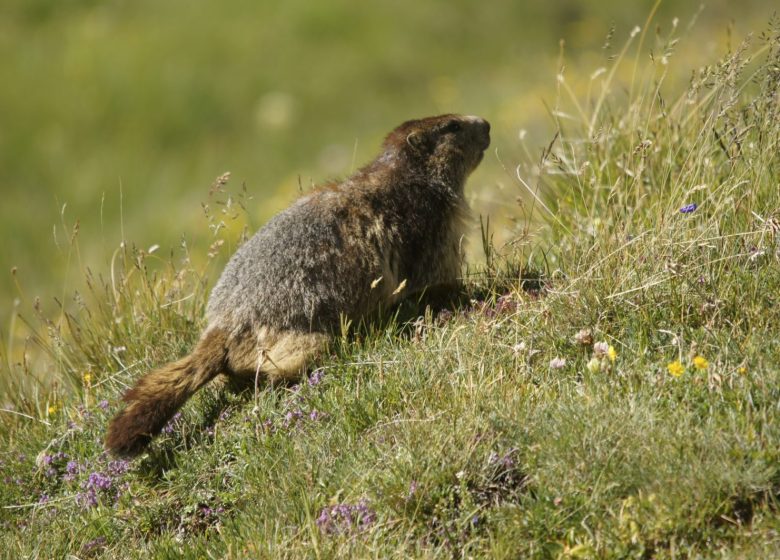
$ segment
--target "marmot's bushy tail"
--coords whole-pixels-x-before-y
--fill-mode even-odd
[[[225,334],[216,328],[206,332],[190,355],[146,374],[122,397],[128,405],[112,419],[105,441],[106,448],[115,455],[129,457],[139,454],[162,429],[189,397],[219,374],[225,371],[226,365],[227,342]]]

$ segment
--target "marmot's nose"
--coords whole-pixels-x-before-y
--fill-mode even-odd
[[[481,137],[482,143],[483,144],[482,149],[486,149],[490,143],[490,123],[486,120],[480,117],[476,116],[468,116],[463,118],[475,126],[477,135]]]
[[[476,125],[485,133],[489,133],[490,129],[490,123],[481,117],[471,115],[463,117],[466,121],[470,122]]]

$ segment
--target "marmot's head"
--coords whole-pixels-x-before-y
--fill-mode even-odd
[[[400,164],[409,167],[409,171],[456,189],[461,189],[467,177],[481,162],[484,152],[490,142],[490,124],[480,117],[449,114],[405,122],[388,135],[384,143],[385,155],[398,157]]]

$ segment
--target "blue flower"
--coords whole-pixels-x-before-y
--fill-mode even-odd
[[[682,207],[679,211],[684,214],[686,214],[694,212],[698,207],[699,206],[695,203],[691,203]]]

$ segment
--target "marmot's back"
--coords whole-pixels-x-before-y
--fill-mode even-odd
[[[340,315],[353,316],[358,308],[365,304],[354,290],[355,285],[367,284],[382,275],[379,254],[366,250],[366,239],[348,236],[363,219],[354,213],[350,217],[340,210],[358,202],[340,192],[328,190],[313,193],[301,199],[266,224],[233,255],[212,293],[208,305],[207,316],[210,323],[224,326],[230,330],[246,326],[328,332],[338,328]]]

